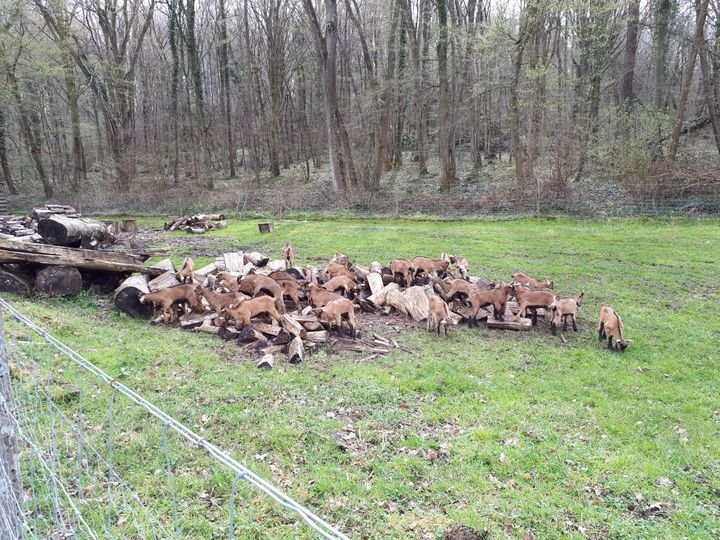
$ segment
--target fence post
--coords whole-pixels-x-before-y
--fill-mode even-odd
[[[0,514],[4,518],[0,520],[0,538],[11,540],[23,539],[23,517],[21,508],[23,499],[23,489],[20,475],[19,454],[19,447],[15,422],[12,416],[12,388],[6,339],[3,317],[0,312],[0,398],[2,405],[0,409]]]

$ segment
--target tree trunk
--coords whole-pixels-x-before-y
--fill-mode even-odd
[[[699,50],[704,41],[704,31],[708,8],[708,4],[709,0],[700,0],[697,6],[696,27],[689,59],[687,65],[678,106],[669,154],[670,161],[674,162],[676,158],[682,126],[684,121],[685,111],[692,82],[696,59]]]
[[[75,245],[79,245],[84,237],[101,242],[112,237],[104,224],[93,220],[82,218],[70,218],[57,214],[47,218],[41,219],[38,223],[38,233],[50,244],[62,246]]]
[[[449,84],[448,79],[447,55],[448,43],[448,11],[447,0],[436,0],[440,27],[437,48],[439,85],[438,133],[439,141],[439,154],[441,165],[440,184],[442,188],[448,188],[456,183],[456,170],[454,148],[454,133],[452,127]]]
[[[219,34],[220,82],[221,86],[220,91],[221,98],[223,105],[222,110],[225,122],[227,157],[230,178],[235,178],[236,174],[235,165],[235,154],[232,119],[232,98],[230,93],[229,46],[225,5],[225,0],[219,0],[219,13],[220,21]]]
[[[18,192],[13,179],[7,155],[6,136],[6,130],[5,111],[0,104],[0,171],[2,171],[3,181],[7,184],[9,193],[16,196]]]
[[[79,293],[82,289],[82,276],[77,268],[65,266],[48,266],[37,273],[35,284],[35,288],[36,292],[51,296],[71,296]]]
[[[173,180],[175,185],[179,185],[179,143],[178,120],[178,92],[180,69],[178,49],[178,39],[179,29],[177,0],[168,0],[168,7],[169,12],[168,19],[168,24],[169,44],[171,55],[171,74],[170,89],[171,133],[173,150],[172,161]]]
[[[70,114],[72,141],[73,169],[71,188],[72,192],[79,192],[84,169],[84,153],[80,129],[80,114],[78,102],[79,96],[73,69],[72,58],[66,54],[64,67],[65,73],[65,86],[67,97],[67,101]]]
[[[640,0],[630,0],[627,17],[628,17],[626,33],[625,52],[625,62],[622,80],[621,91],[621,102],[625,108],[629,108],[632,103],[636,99],[633,87],[637,51],[639,35],[639,22]]]
[[[720,154],[720,121],[718,109],[718,103],[714,89],[711,71],[706,48],[706,42],[703,35],[703,41],[700,47],[699,52],[700,61],[702,72],[702,83],[703,93],[717,149]]]
[[[655,104],[658,109],[665,110],[667,102],[667,78],[666,74],[667,56],[669,45],[668,33],[670,22],[672,4],[672,0],[658,0],[656,5],[655,18]]]

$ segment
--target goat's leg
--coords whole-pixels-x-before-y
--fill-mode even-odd
[[[577,325],[576,323],[576,319],[574,314],[571,315],[572,319],[573,330],[576,332],[578,331]]]
[[[563,319],[563,332],[567,331],[567,315],[563,315],[562,317]]]
[[[604,322],[600,322],[599,328],[598,331],[598,337],[600,342],[602,342],[606,337],[604,327]]]
[[[613,338],[612,336],[608,336],[607,338],[608,342],[608,347],[606,347],[610,350],[613,350],[613,347],[612,342]]]

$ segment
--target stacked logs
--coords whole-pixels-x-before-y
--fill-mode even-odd
[[[298,307],[290,303],[278,322],[253,319],[250,325],[239,327],[234,321],[207,309],[203,313],[191,312],[183,313],[174,324],[185,330],[213,334],[225,340],[233,340],[252,356],[260,358],[257,363],[259,368],[270,369],[282,354],[289,363],[301,363],[308,354],[326,345],[335,351],[348,350],[380,355],[399,347],[398,343],[375,334],[370,338],[346,338],[331,332],[323,326],[311,306]],[[114,293],[114,304],[118,310],[134,317],[150,318],[154,311],[152,305],[140,303],[140,297],[144,294],[158,291],[181,284],[177,270],[168,258],[155,265],[165,271],[153,279],[140,275],[134,275],[123,282]],[[284,260],[272,260],[257,252],[222,253],[214,262],[194,271],[194,283],[212,287],[219,272],[229,272],[234,276],[244,276],[250,274],[268,275],[286,268]],[[292,268],[286,271],[304,285],[306,274],[317,275],[317,269]],[[152,320],[156,324],[164,321],[162,314]],[[363,300],[370,295],[370,289],[361,293]],[[375,312],[375,307],[365,303],[365,309]]]
[[[201,234],[211,230],[227,229],[227,222],[224,215],[220,214],[198,214],[190,216],[181,216],[168,223],[165,223],[164,228],[167,231],[179,230],[193,234]]]

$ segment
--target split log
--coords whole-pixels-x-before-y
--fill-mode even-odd
[[[158,276],[148,282],[148,287],[151,292],[154,292],[180,284],[176,276],[176,272],[173,270],[169,270]]]
[[[306,333],[304,327],[298,322],[294,318],[287,314],[283,314],[281,317],[281,323],[284,329],[294,336],[303,337]]]
[[[41,219],[38,223],[38,232],[49,244],[64,246],[73,245],[78,246],[83,239],[88,239],[98,243],[112,240],[113,238],[111,234],[103,223],[85,218],[72,218],[62,215],[52,215],[44,219]]]
[[[367,301],[374,305],[376,307],[381,307],[385,304],[385,300],[387,295],[390,291],[398,291],[399,287],[397,283],[389,283],[382,288],[378,293],[371,296],[367,298]]]
[[[290,333],[285,330],[281,330],[281,331],[273,341],[273,345],[285,345],[289,343],[294,339],[302,339],[296,336],[294,338]]]
[[[253,343],[258,340],[258,333],[249,325],[247,325],[242,328],[239,331],[237,338],[240,343]]]
[[[203,277],[207,277],[207,276],[216,272],[218,268],[217,267],[215,263],[211,263],[195,271],[194,273]]]
[[[317,322],[307,322],[303,323],[303,325],[307,331],[318,331],[324,329],[324,328],[320,322],[319,321]]]
[[[222,256],[224,268],[226,271],[233,272],[239,272],[243,269],[244,263],[244,259],[243,252],[236,252],[234,253],[224,253]]]
[[[221,326],[218,332],[218,336],[222,339],[228,341],[236,339],[239,337],[240,331],[230,327]]]
[[[289,363],[294,364],[300,363],[304,361],[304,349],[303,340],[299,337],[295,337],[289,344],[287,354]]]
[[[124,281],[116,290],[113,298],[115,307],[120,311],[134,317],[147,318],[151,316],[153,312],[153,306],[150,304],[141,304],[139,299],[142,294],[146,294],[150,292],[148,286],[148,276],[140,274],[131,276]]]
[[[139,272],[154,275],[160,275],[164,270],[146,266],[140,263],[142,257],[135,255],[109,251],[99,251],[57,246],[19,242],[12,240],[0,239],[0,263],[32,262],[45,265],[64,266],[121,272]]]
[[[244,265],[242,269],[239,273],[241,275],[247,275],[254,271],[255,267],[253,264],[248,262]]]
[[[180,326],[182,329],[189,330],[200,326],[205,322],[205,317],[203,314],[193,313],[186,313],[179,318]]]
[[[405,305],[405,311],[417,322],[427,318],[429,310],[429,301],[424,287],[414,286],[405,290],[402,294],[403,301]]]
[[[375,272],[371,272],[367,274],[367,282],[369,286],[371,292],[373,296],[378,295],[384,287],[382,277],[380,273]]]
[[[168,271],[176,271],[176,269],[174,265],[170,259],[166,258],[161,260],[154,264],[153,265],[154,269],[155,268],[161,269],[167,272]]]
[[[263,267],[268,264],[269,258],[265,256],[258,252],[252,252],[245,255],[245,263],[251,263],[258,267]]]
[[[57,266],[49,266],[39,271],[36,276],[35,287],[36,292],[52,296],[71,296],[76,294],[82,290],[82,277],[78,269],[73,267]]]
[[[391,289],[385,296],[384,305],[395,309],[403,314],[407,314],[407,308],[402,292],[397,289]]]
[[[510,320],[498,321],[490,317],[487,320],[487,327],[494,329],[505,329],[517,331],[524,331],[531,330],[532,326],[532,320],[523,318],[517,321]]]
[[[193,234],[201,234],[205,233],[207,229],[205,228],[194,226],[196,227],[189,227],[184,229],[184,231]]]
[[[265,270],[269,270],[269,273],[285,269],[285,260],[273,260],[266,263],[263,267]]]
[[[282,329],[279,325],[275,324],[270,324],[259,322],[253,322],[252,325],[253,329],[261,333],[269,335],[275,337],[281,333]]]
[[[215,230],[219,230],[228,228],[227,227],[227,221],[223,220],[219,220],[221,221],[212,222],[208,224],[210,229]]]
[[[203,332],[213,334],[218,334],[220,329],[220,328],[212,324],[212,318],[206,317],[201,325],[192,329],[191,332]]]
[[[266,354],[257,361],[256,368],[270,370],[274,367],[274,359],[273,354]]]
[[[327,342],[328,336],[327,331],[316,331],[312,332],[305,332],[305,339],[310,342],[317,343],[323,343]]]
[[[7,268],[0,269],[0,292],[9,292],[30,295],[33,290],[33,281],[31,276],[22,272],[11,270]]]

